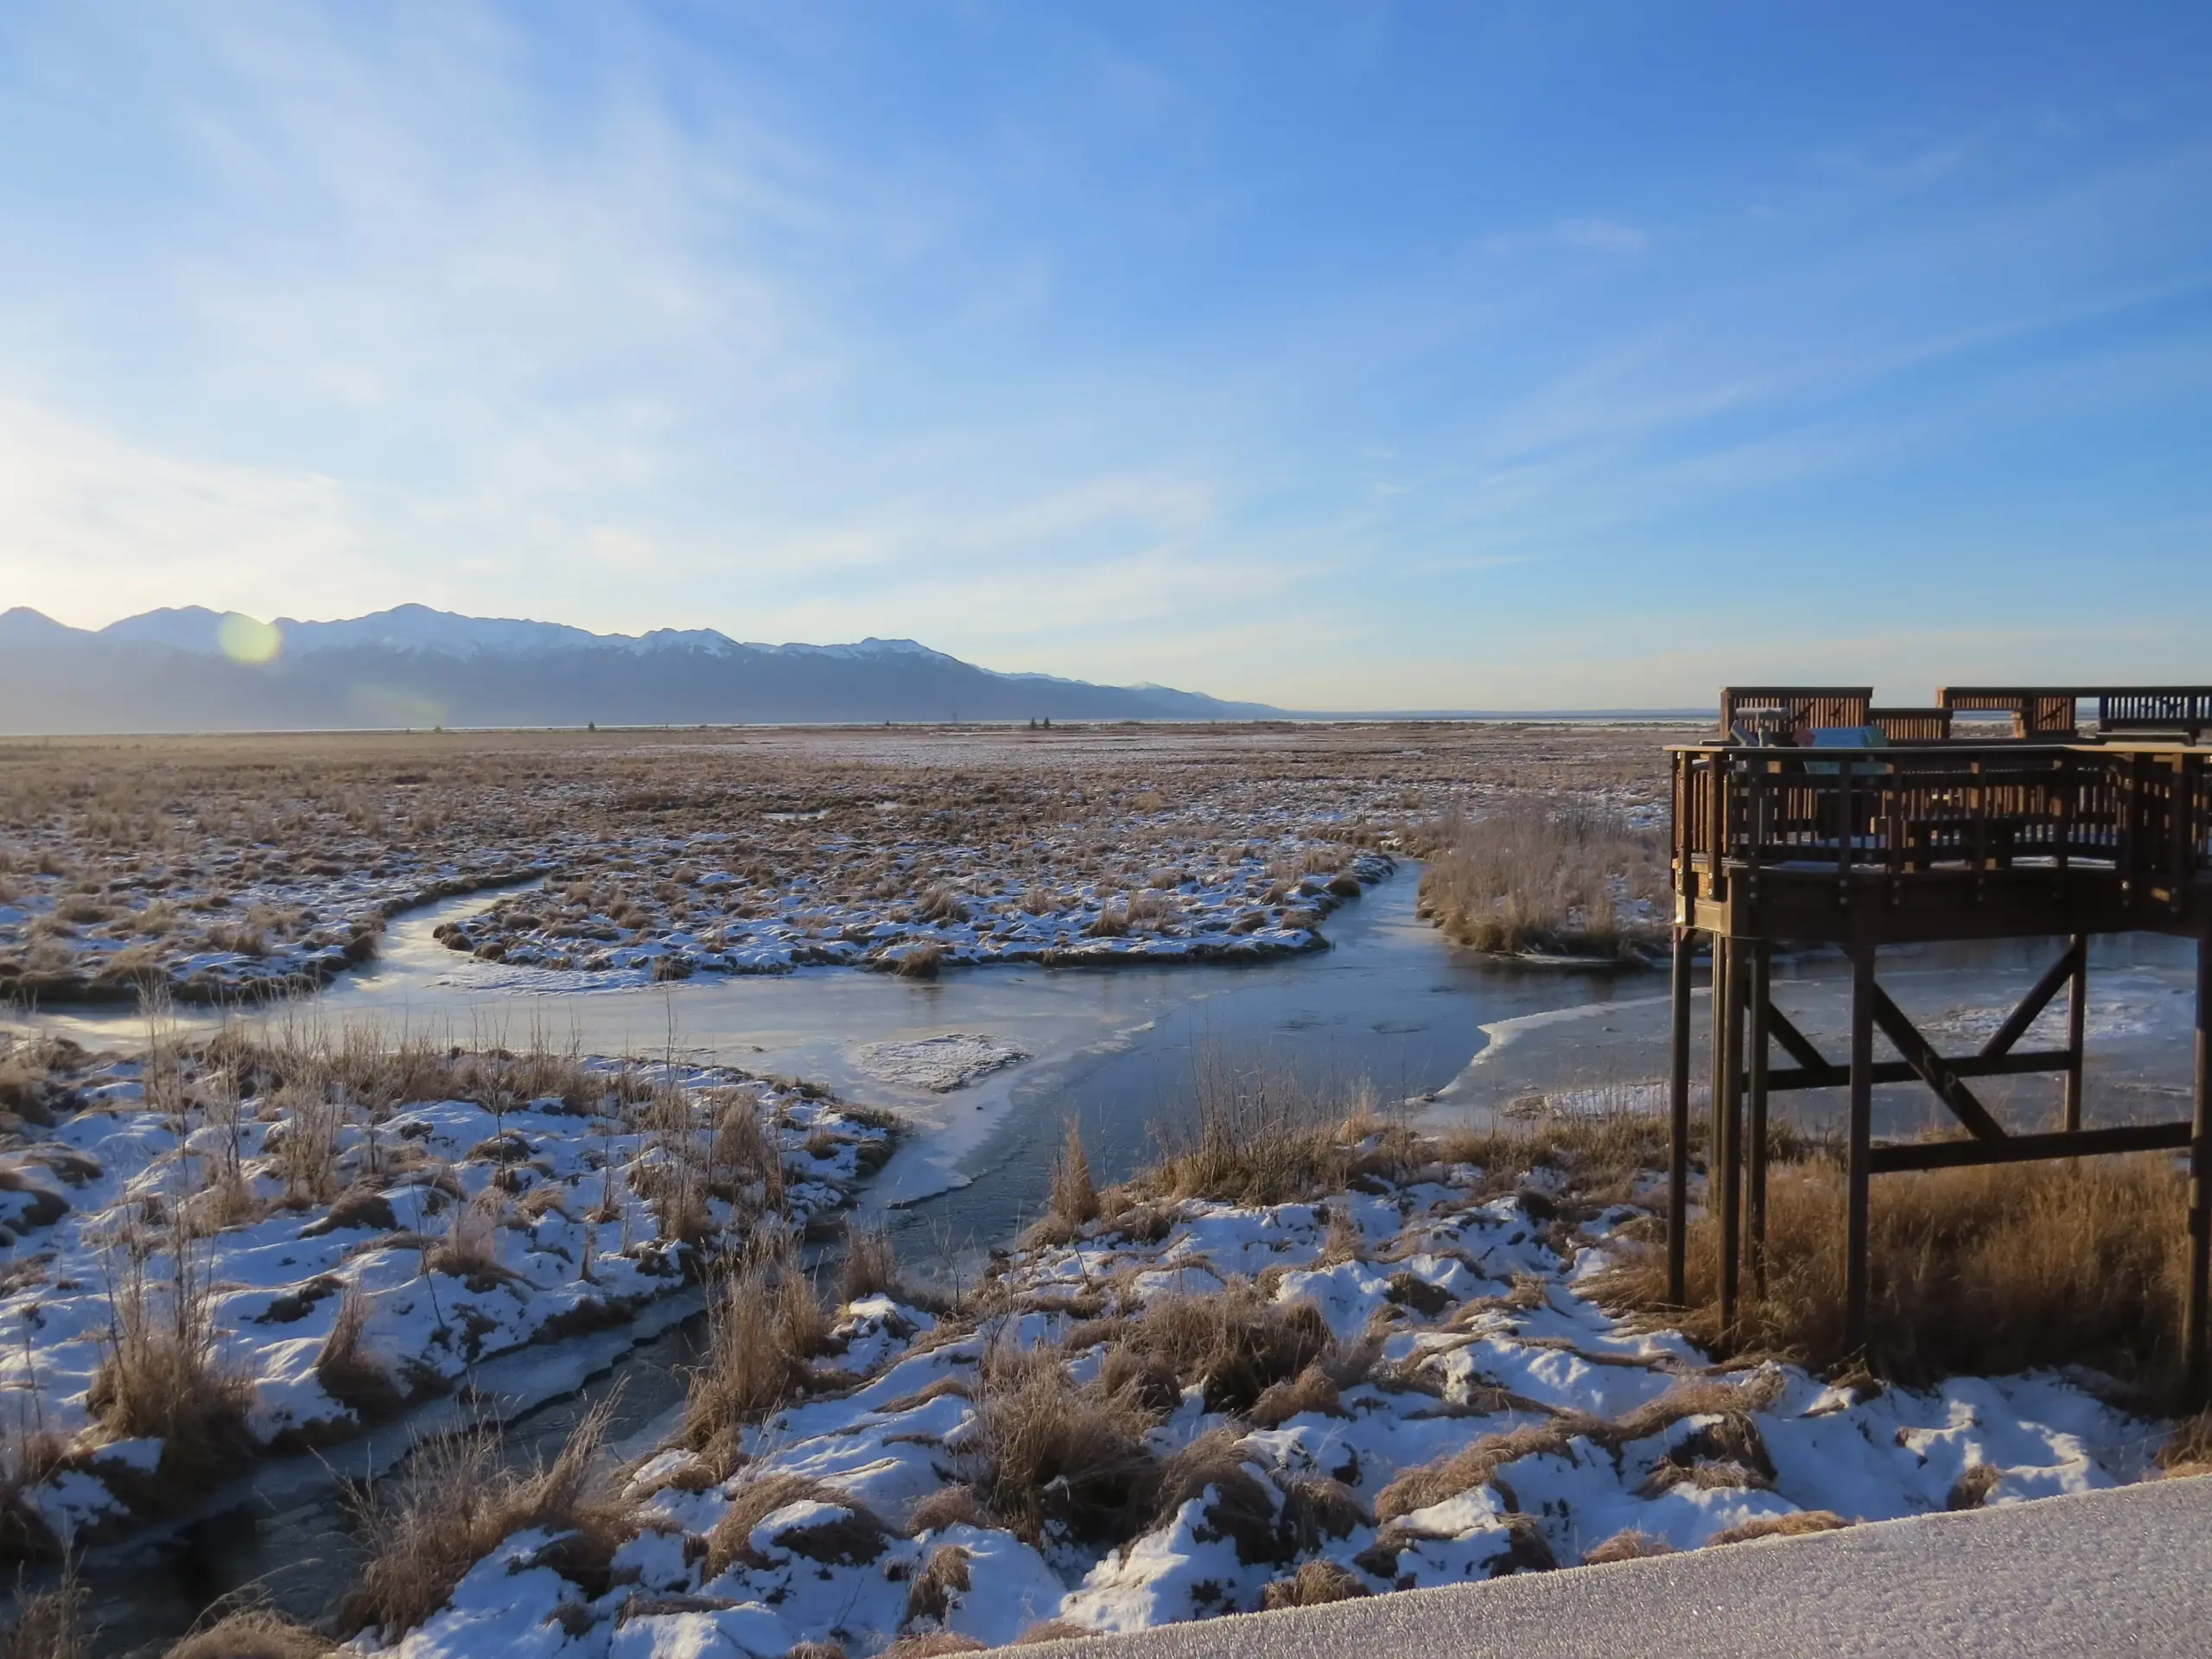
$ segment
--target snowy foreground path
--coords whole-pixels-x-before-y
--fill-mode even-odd
[[[2088,1655],[2212,1654],[2212,1476],[2054,1497],[1993,1509],[1923,1516],[1810,1535],[1265,1613],[1213,1619],[1053,1646],[1054,1659],[1383,1659],[1580,1658],[1662,1653],[1724,1659],[1792,1654],[1840,1656],[1988,1654],[2029,1659]]]

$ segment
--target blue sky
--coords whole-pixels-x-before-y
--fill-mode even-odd
[[[1578,707],[1702,702],[1723,679],[1865,680],[1914,702],[1944,679],[2212,677],[2212,8],[1173,3],[133,7],[17,2],[0,12],[0,596],[87,626],[162,603],[331,617],[406,601],[614,629],[700,625],[775,641],[906,634],[997,668],[1162,682],[1300,707]]]

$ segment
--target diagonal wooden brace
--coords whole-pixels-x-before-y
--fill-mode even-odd
[[[1910,1021],[1885,991],[1877,985],[1872,988],[1872,1014],[1874,1022],[1907,1062],[1968,1130],[1980,1140],[2003,1140],[2005,1133],[1961,1078],[1954,1074],[1944,1059]]]
[[[1767,1023],[1770,1035],[1803,1067],[1823,1071],[1830,1069],[1818,1050],[1779,1009],[1770,1001],[1767,1009]]]
[[[1986,1058],[2008,1053],[2056,995],[2081,967],[2086,947],[2078,941],[2064,952],[1984,1045],[1980,1053]]]

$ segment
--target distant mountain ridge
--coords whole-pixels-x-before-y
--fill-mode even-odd
[[[22,606],[0,613],[0,733],[17,734],[467,726],[542,726],[1042,719],[1230,719],[1278,716],[1281,710],[1153,685],[1115,687],[1033,673],[996,673],[905,639],[828,645],[743,643],[712,629],[660,629],[632,637],[525,620],[469,617],[410,603],[355,619],[261,624],[194,606],[153,610],[92,630],[71,627]]]

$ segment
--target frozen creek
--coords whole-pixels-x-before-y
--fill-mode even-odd
[[[1663,1071],[1664,984],[1655,976],[1529,972],[1451,950],[1411,914],[1417,872],[1410,867],[1328,919],[1332,950],[1246,968],[1122,966],[1105,970],[1006,964],[922,982],[823,969],[789,976],[584,993],[524,990],[516,976],[447,950],[431,930],[489,901],[461,899],[398,920],[378,961],[345,975],[293,1016],[335,1022],[371,1016],[480,1044],[524,1043],[534,1027],[588,1053],[647,1053],[818,1080],[849,1099],[898,1111],[911,1132],[862,1202],[888,1207],[910,1262],[1001,1241],[1039,1209],[1050,1148],[1066,1110],[1079,1114],[1102,1181],[1141,1160],[1148,1124],[1189,1099],[1194,1072],[1212,1060],[1243,1066],[1262,1052],[1274,1068],[1349,1086],[1364,1080],[1382,1100],[1418,1099],[1436,1117],[1475,1118],[1534,1095],[1648,1102],[1647,1084]],[[318,1613],[350,1573],[349,1537],[320,1464],[272,1462],[181,1525],[104,1553],[92,1564],[115,1654],[176,1630],[212,1596],[257,1578],[296,1611]],[[518,1453],[557,1442],[577,1412],[617,1377],[626,1383],[618,1431],[641,1450],[661,1433],[696,1338],[683,1324],[590,1336],[494,1363],[473,1379],[475,1391],[516,1414]],[[2109,1081],[2148,1095],[2167,1089],[2186,1063],[2171,1038],[2179,969],[2152,948],[2098,965],[2092,1040]],[[1971,1020],[2040,969],[2034,951],[1901,962],[1892,988],[1917,1014]],[[1026,1055],[940,1093],[941,1069],[887,1080],[880,1046],[919,1046],[956,1033]],[[1834,967],[1814,960],[1794,967],[1782,995],[1816,1035],[1834,998]],[[122,1015],[48,1014],[38,1023],[99,1048],[130,1046],[137,1022]],[[444,1421],[451,1407],[430,1407],[422,1417],[328,1456],[350,1473],[389,1461],[412,1428]],[[1921,1109],[1899,1090],[1893,1127]],[[672,1300],[655,1318],[679,1319],[687,1308]]]

